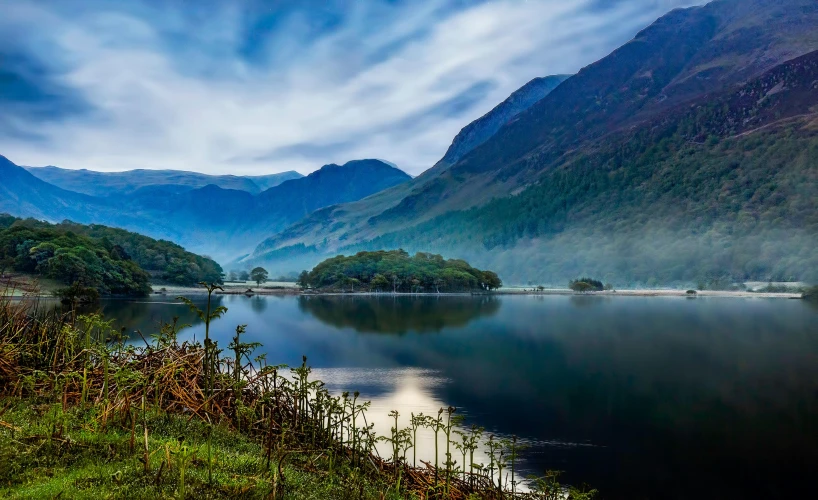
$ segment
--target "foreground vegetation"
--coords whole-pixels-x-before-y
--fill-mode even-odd
[[[67,284],[91,288],[102,294],[143,295],[151,291],[149,282],[153,279],[180,285],[192,285],[200,281],[220,281],[222,271],[219,265],[210,259],[193,254],[170,242],[157,240],[123,230],[97,225],[82,225],[69,222],[54,225],[32,219],[25,220],[6,215],[0,215],[0,274],[11,271],[46,277]]]
[[[153,498],[389,498],[446,499],[491,498],[589,499],[595,495],[560,486],[555,473],[535,480],[532,493],[520,493],[515,471],[520,442],[487,436],[490,464],[474,464],[473,454],[484,433],[481,428],[459,431],[456,408],[440,409],[435,416],[412,415],[411,428],[393,427],[390,436],[375,436],[365,417],[369,404],[360,400],[358,393],[332,396],[319,381],[311,380],[306,360],[297,368],[269,364],[264,356],[250,358],[257,345],[241,342],[245,327],[240,324],[226,354],[209,338],[210,323],[228,312],[223,306],[200,309],[183,299],[205,323],[205,342],[178,342],[177,335],[182,327],[175,319],[147,339],[139,332],[143,345],[131,344],[98,315],[40,314],[34,302],[14,302],[0,295],[0,496],[8,498]],[[416,431],[423,426],[446,438],[444,460],[433,464],[415,460]],[[379,456],[374,444],[385,441],[391,450],[389,458]],[[209,296],[219,287],[207,285]]]
[[[299,283],[302,287],[325,288],[333,288],[354,291],[356,286],[360,290],[402,292],[416,293],[421,292],[453,292],[483,290],[491,291],[502,287],[502,282],[494,272],[476,269],[463,260],[452,259],[446,260],[440,255],[419,252],[413,256],[402,250],[363,252],[347,257],[343,255],[328,259],[319,264],[310,272],[304,271],[299,278]]]

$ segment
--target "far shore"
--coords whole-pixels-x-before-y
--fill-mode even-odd
[[[253,282],[240,283],[229,282],[222,285],[223,289],[215,291],[216,295],[279,296],[309,295],[320,296],[478,296],[503,295],[543,296],[547,295],[651,297],[715,297],[803,299],[803,294],[799,292],[755,292],[746,290],[734,291],[698,291],[694,294],[688,294],[686,289],[622,289],[593,292],[578,293],[566,288],[547,288],[540,291],[533,287],[515,286],[506,287],[490,292],[471,292],[441,293],[429,292],[405,293],[358,291],[350,292],[303,290],[292,282],[267,282],[260,286]],[[41,281],[29,280],[18,284],[26,286],[12,286],[4,295],[18,298],[53,297],[52,290],[58,286],[54,283],[46,280]],[[207,292],[200,286],[181,286],[162,284],[152,284],[153,295],[176,297],[180,295],[199,295]]]
[[[266,285],[261,287],[245,286],[225,286],[223,291],[218,289],[215,293],[219,295],[278,296],[302,295],[309,296],[481,296],[504,295],[540,296],[551,295],[593,296],[668,297],[715,297],[803,299],[803,293],[787,292],[718,291],[698,291],[694,294],[688,294],[687,290],[675,289],[624,289],[579,293],[566,288],[550,288],[540,291],[528,288],[503,288],[490,292],[459,292],[447,293],[425,292],[412,293],[406,292],[381,292],[359,291],[350,292],[302,290],[293,283]],[[175,296],[180,295],[206,293],[202,287],[184,287],[174,286],[165,288],[154,286],[154,294]]]

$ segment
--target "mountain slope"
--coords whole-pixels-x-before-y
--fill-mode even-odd
[[[571,75],[556,75],[542,78],[535,78],[513,93],[508,98],[485,115],[466,126],[455,138],[441,161],[448,166],[454,164],[469,152],[485,142],[512,119],[545,97]]]
[[[0,155],[0,209],[0,213],[7,213],[42,219],[55,220],[54,214],[64,214],[63,218],[73,218],[82,217],[85,213],[98,207],[98,202],[92,197],[59,188],[39,179],[23,168],[14,164],[4,156]]]
[[[687,120],[680,117],[690,106],[706,106],[714,98],[789,60],[818,49],[818,3],[804,0],[720,0],[703,7],[672,11],[604,59],[580,71],[449,168],[416,180],[411,191],[404,190],[398,204],[381,203],[377,214],[368,207],[370,200],[320,211],[259,245],[253,257],[257,262],[299,245],[318,256],[345,250],[393,245],[413,248],[422,242],[431,246],[440,237],[440,246],[422,249],[466,256],[475,263],[521,277],[526,259],[540,258],[549,251],[545,240],[528,249],[524,259],[492,266],[488,249],[500,248],[464,218],[451,225],[441,225],[448,214],[486,205],[494,198],[518,195],[496,203],[506,203],[508,208],[504,215],[526,227],[542,227],[541,219],[569,212],[574,199],[588,187],[585,182],[611,165],[623,166],[617,174],[636,183],[635,165],[623,153],[637,130],[661,144],[665,137],[654,137],[646,132],[664,119]],[[617,213],[616,224],[603,213],[593,224],[587,219],[565,220],[562,228],[568,232],[575,225],[592,232],[599,226],[631,225],[650,216],[652,207],[639,207],[648,212]],[[656,179],[650,186],[629,185],[627,197],[651,196],[668,188]],[[710,150],[698,153],[701,160],[720,163],[740,160]],[[483,221],[492,227],[488,234],[513,227],[507,219],[487,217]],[[668,169],[685,164],[678,151],[663,158]],[[675,220],[680,224],[696,218],[696,212],[681,210]],[[811,189],[809,170],[800,169],[795,175]],[[525,245],[521,240],[502,241],[504,250]],[[534,193],[537,186],[549,186],[540,196],[522,197],[518,193]],[[693,182],[693,170],[676,178],[682,184]],[[646,141],[634,155],[643,155],[656,145]],[[741,148],[762,148],[752,140],[741,140]],[[763,169],[756,172],[755,187],[765,181]],[[723,127],[711,124],[709,132],[717,138]],[[580,250],[558,245],[559,251],[574,255]],[[593,168],[586,169],[592,151],[598,151]],[[809,148],[810,138],[804,135],[797,144]],[[740,205],[730,206],[724,212],[742,211]],[[782,131],[769,140],[775,141],[787,136]],[[595,181],[603,185],[611,181],[602,176]],[[715,197],[719,184],[706,193]],[[767,145],[761,155],[777,149]],[[590,261],[579,261],[574,266],[590,265]],[[781,112],[771,108],[771,117]],[[471,255],[482,248],[482,256]],[[672,225],[665,236],[671,239]],[[515,206],[516,199],[527,201]],[[744,228],[745,235],[755,230]]]
[[[189,189],[199,188],[212,184],[227,189],[241,190],[256,194],[289,180],[303,177],[298,173],[293,171],[261,176],[209,175],[193,172],[169,170],[151,170],[141,169],[122,172],[99,172],[87,170],[71,170],[50,166],[45,167],[26,167],[28,171],[38,178],[63,189],[89,195],[101,197],[110,196],[119,196],[132,193],[145,186],[171,185]]]

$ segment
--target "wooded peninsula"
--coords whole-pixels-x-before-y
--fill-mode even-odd
[[[193,285],[200,281],[221,282],[222,269],[214,260],[185,251],[180,245],[163,240],[157,240],[132,232],[100,225],[84,225],[66,221],[57,225],[33,219],[21,219],[0,213],[0,275],[11,272],[49,278],[62,283],[95,290],[100,294],[129,295],[145,295],[151,292],[150,282],[160,282],[179,285]]]
[[[303,271],[298,280],[300,287],[324,290],[336,290],[353,292],[357,289],[373,292],[436,293],[443,293],[496,290],[502,286],[502,282],[495,272],[476,269],[462,259],[444,259],[441,255],[419,252],[412,256],[404,250],[383,251],[361,252],[349,257],[343,255],[324,260],[311,271]]]

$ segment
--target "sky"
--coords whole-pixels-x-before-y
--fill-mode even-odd
[[[0,153],[20,165],[115,171],[139,168],[188,170],[212,174],[259,175],[294,170],[306,174],[326,164],[366,158],[381,158],[416,176],[440,159],[459,130],[494,107],[532,78],[556,74],[572,74],[606,55],[669,10],[701,2],[686,0],[288,0],[50,0],[0,0]]]

